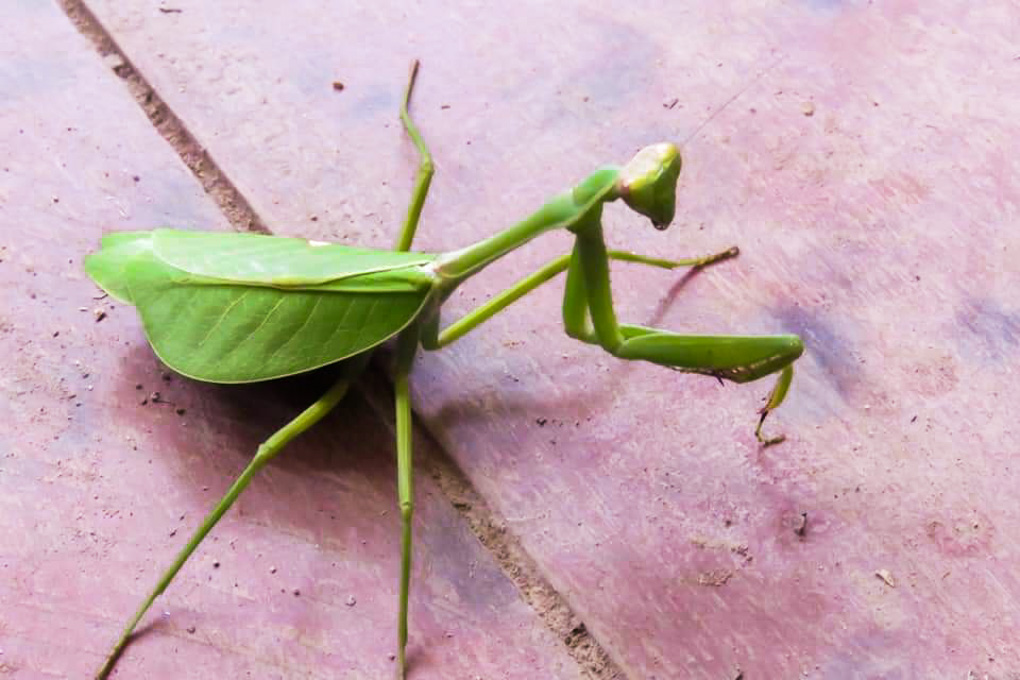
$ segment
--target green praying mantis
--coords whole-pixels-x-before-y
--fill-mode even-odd
[[[659,329],[618,323],[608,278],[610,259],[661,268],[703,267],[737,256],[736,247],[704,258],[665,260],[607,248],[603,239],[602,206],[618,199],[663,230],[672,222],[681,158],[675,145],[663,143],[645,147],[626,166],[605,166],[553,198],[525,220],[473,245],[440,255],[410,251],[434,170],[431,155],[408,110],[419,64],[414,61],[399,114],[420,158],[407,217],[393,251],[363,249],[316,241],[241,233],[222,234],[168,230],[111,233],[103,237],[100,250],[86,257],[85,270],[111,297],[136,306],[153,349],[166,365],[189,378],[216,383],[247,383],[294,375],[341,361],[340,377],[324,395],[259,446],[255,456],[196,531],[130,619],[96,676],[107,678],[148,609],[254,477],[283,447],[326,415],[341,400],[379,345],[394,339],[393,371],[399,504],[402,525],[398,631],[398,676],[405,677],[412,534],[413,494],[409,376],[417,349],[434,350],[447,346],[558,274],[567,272],[562,312],[566,334],[622,359],[647,361],[673,369],[743,383],[778,373],[778,379],[759,415],[755,436],[765,447],[779,442],[784,437],[766,438],[761,431],[766,416],[783,402],[793,377],[792,365],[804,350],[797,335],[749,336],[682,335]],[[458,286],[499,258],[554,229],[566,229],[575,236],[573,248],[441,330],[440,308]]]

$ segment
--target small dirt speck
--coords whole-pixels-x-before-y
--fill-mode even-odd
[[[733,571],[723,569],[704,572],[698,575],[697,584],[703,586],[716,587],[720,587],[726,584],[733,576]]]
[[[801,512],[799,518],[795,521],[794,528],[794,533],[801,537],[805,537],[807,532],[808,520],[808,512]]]
[[[569,647],[574,647],[583,639],[587,637],[587,631],[584,623],[580,623],[573,627],[567,634],[564,639],[565,644]]]

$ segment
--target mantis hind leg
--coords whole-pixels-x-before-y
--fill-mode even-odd
[[[419,163],[414,183],[411,200],[403,227],[394,247],[395,251],[408,251],[413,241],[434,172],[434,165],[431,154],[420,132],[410,116],[408,108],[420,63],[415,59],[412,66],[401,109],[400,117],[419,154]]]
[[[259,447],[256,455],[205,519],[176,557],[170,567],[163,573],[155,586],[129,621],[96,676],[100,680],[107,678],[130,640],[135,629],[157,597],[165,591],[180,570],[207,535],[247,487],[254,476],[259,471],[294,438],[323,418],[346,394],[352,378],[357,375],[364,366],[364,360],[352,358],[350,367],[324,395],[295,418],[276,432]]]

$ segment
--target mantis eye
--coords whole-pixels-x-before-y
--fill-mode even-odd
[[[682,164],[680,153],[673,143],[660,143],[643,148],[635,157],[622,168],[617,179],[617,189],[620,196],[632,209],[649,218],[657,229],[665,230],[674,218],[676,185]]]

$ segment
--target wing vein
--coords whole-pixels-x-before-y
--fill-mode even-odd
[[[269,321],[273,315],[284,301],[282,295],[279,300],[267,311],[258,326],[253,329],[239,342],[228,351],[232,353],[238,350],[245,343],[251,340]]]
[[[269,353],[264,362],[268,364],[288,345],[300,334],[310,321],[323,298],[323,295],[316,295],[313,306],[308,312],[304,320],[300,326],[294,330],[286,340],[276,348]],[[281,303],[283,299],[281,296]]]
[[[196,349],[201,348],[206,341],[210,338],[213,333],[221,324],[232,310],[247,296],[250,291],[246,288],[241,294],[222,311],[216,321],[210,327],[206,333],[196,345]]]

